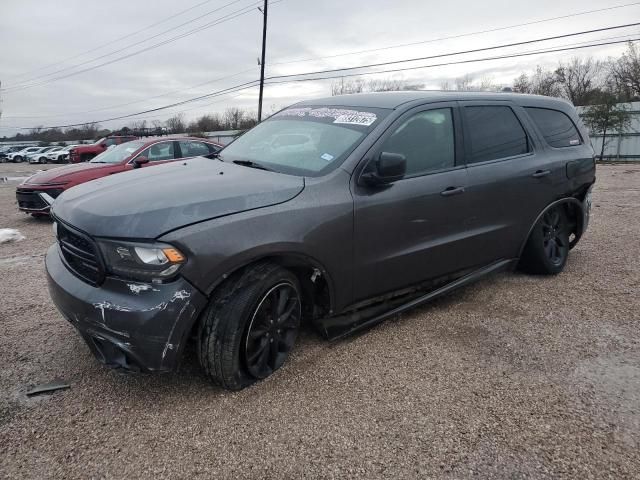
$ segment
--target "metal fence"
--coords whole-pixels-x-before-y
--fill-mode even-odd
[[[606,142],[603,159],[605,161],[640,162],[640,102],[630,102],[632,103],[619,104],[628,110],[631,115],[630,127],[624,132],[612,132],[607,134],[604,140]],[[590,132],[591,142],[597,156],[599,157],[602,148],[603,134],[596,132]],[[585,107],[577,107],[580,114],[584,112]]]

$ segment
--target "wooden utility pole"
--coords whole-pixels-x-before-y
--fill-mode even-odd
[[[263,94],[264,87],[265,65],[266,47],[267,29],[268,7],[268,0],[264,0],[263,19],[263,28],[262,51],[260,66],[261,67],[260,82],[259,97],[258,114],[258,122],[261,122],[262,118]]]

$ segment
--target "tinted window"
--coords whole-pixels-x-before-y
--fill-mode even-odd
[[[467,128],[471,150],[467,163],[473,163],[509,157],[526,153],[529,151],[527,135],[512,109],[505,106],[473,106],[464,108]]]
[[[106,139],[104,143],[107,147],[112,146],[117,144],[117,142],[115,138],[109,138],[111,139]]]
[[[139,156],[143,156],[148,158],[150,162],[153,162],[171,160],[175,158],[174,142],[165,142],[153,145],[141,152]]]
[[[385,141],[381,149],[382,152],[403,154],[407,160],[407,175],[410,176],[453,167],[455,163],[455,147],[453,119],[451,109],[445,108],[420,112],[405,120]]]
[[[554,110],[539,108],[526,108],[526,110],[540,130],[548,144],[555,148],[559,148],[580,145],[582,141],[575,125],[569,117],[562,112]]]
[[[205,143],[201,142],[193,141],[179,141],[181,153],[183,158],[189,157],[200,156],[205,156],[210,154],[211,152]]]

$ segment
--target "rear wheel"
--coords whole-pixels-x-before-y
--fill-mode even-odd
[[[198,340],[198,357],[203,369],[212,381],[226,389],[239,390],[269,376],[282,366],[293,348],[298,334],[302,312],[300,287],[296,276],[289,271],[275,264],[263,263],[248,268],[240,275],[227,281],[214,295],[199,325]]]
[[[552,275],[560,273],[564,269],[568,256],[570,243],[569,238],[571,229],[564,206],[560,205],[546,211],[536,225],[531,233],[524,250],[520,262],[520,267],[528,273]]]

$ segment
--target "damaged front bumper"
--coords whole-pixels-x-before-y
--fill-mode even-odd
[[[147,284],[108,277],[100,287],[93,287],[72,274],[62,260],[58,245],[54,244],[48,250],[45,261],[50,294],[59,311],[78,330],[94,354],[101,362],[110,367],[142,372],[171,371],[178,366],[180,357],[193,325],[206,303],[206,298],[186,280],[180,277],[170,283],[162,284]]]

